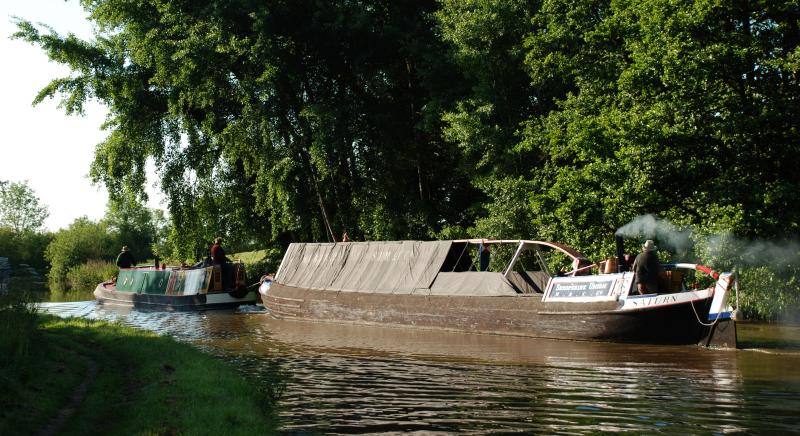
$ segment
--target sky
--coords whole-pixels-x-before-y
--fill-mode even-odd
[[[85,106],[84,116],[69,116],[57,107],[60,99],[47,100],[34,107],[32,102],[37,93],[54,78],[69,76],[69,69],[50,61],[40,48],[19,40],[8,39],[16,30],[13,20],[14,16],[36,23],[45,23],[62,35],[73,33],[83,39],[93,39],[93,28],[78,0],[1,0],[0,5],[0,53],[4,62],[0,66],[0,180],[19,182],[27,180],[42,204],[49,208],[50,215],[44,226],[52,232],[70,225],[77,217],[86,216],[93,220],[99,220],[104,216],[107,202],[105,187],[93,185],[87,175],[96,145],[104,140],[108,133],[100,128],[107,114],[106,108],[95,101]],[[155,175],[151,167],[148,181],[149,207],[161,207],[162,197],[153,186]]]

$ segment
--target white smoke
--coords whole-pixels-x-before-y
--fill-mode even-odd
[[[682,258],[691,252],[694,245],[692,241],[692,232],[690,228],[680,228],[667,220],[661,219],[651,214],[638,216],[638,217],[621,227],[616,231],[616,235],[628,238],[638,238],[642,240],[649,239],[654,239],[660,247],[671,251]]]
[[[617,230],[615,234],[628,238],[639,238],[642,242],[646,239],[654,239],[659,247],[673,252],[676,258],[692,258],[696,256],[703,258],[705,262],[714,263],[720,262],[730,267],[737,266],[769,266],[774,272],[800,265],[800,243],[791,240],[779,241],[752,240],[737,237],[729,232],[706,235],[693,231],[691,227],[682,228],[666,220],[650,214],[637,217]]]
[[[706,237],[702,243],[706,255],[717,258],[730,259],[739,265],[754,266],[768,266],[772,269],[778,271],[794,266],[800,265],[800,243],[791,240],[779,241],[749,240],[739,238],[729,233],[721,233]]]

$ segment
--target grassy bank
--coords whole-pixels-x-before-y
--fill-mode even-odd
[[[63,425],[60,434],[262,434],[275,430],[274,395],[244,379],[241,374],[222,361],[169,338],[115,324],[78,319],[64,319],[38,315],[39,327],[31,338],[27,355],[3,369],[0,417],[0,434],[33,434],[45,428],[74,401],[77,386],[88,381],[88,389],[71,417]],[[96,366],[96,374],[86,370]]]

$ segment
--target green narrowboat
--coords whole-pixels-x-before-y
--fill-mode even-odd
[[[99,284],[93,292],[99,304],[127,306],[142,309],[172,311],[184,311],[233,308],[243,304],[255,304],[258,299],[257,292],[247,287],[244,264],[233,263],[222,266],[218,265],[202,267],[148,267],[121,269],[116,278]]]

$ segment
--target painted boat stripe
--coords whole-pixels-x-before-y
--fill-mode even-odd
[[[717,314],[709,314],[708,319],[709,321],[713,321],[719,319],[730,319],[731,317],[731,312],[721,312]]]

